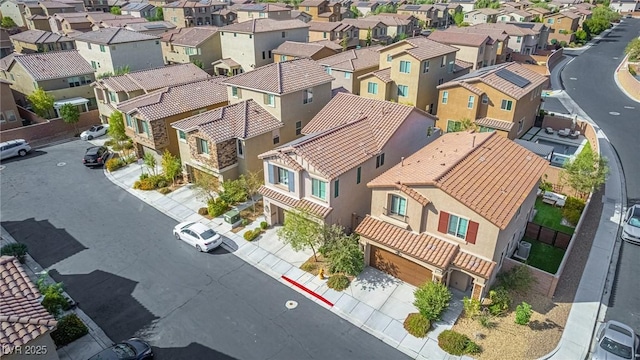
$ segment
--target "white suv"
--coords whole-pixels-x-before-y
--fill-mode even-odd
[[[26,140],[22,139],[15,139],[17,140],[12,140],[0,143],[0,160],[1,160],[16,156],[25,156],[31,149],[30,145]]]

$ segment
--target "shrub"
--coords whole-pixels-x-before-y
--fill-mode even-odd
[[[198,214],[201,215],[208,215],[208,208],[206,207],[202,207],[198,209]]]
[[[164,188],[168,186],[169,184],[166,179],[159,179],[156,184],[157,187]]]
[[[145,179],[137,181],[134,184],[134,189],[137,182],[138,183],[139,183],[138,189],[143,190],[153,190],[157,187],[156,186],[152,178],[145,178]]]
[[[465,296],[463,299],[463,308],[465,317],[473,319],[480,315],[481,308],[481,304],[479,300],[470,298]]]
[[[88,334],[88,329],[84,323],[79,318],[76,314],[70,314],[61,318],[58,322],[56,330],[51,333],[52,338],[57,347],[61,347],[66,345],[87,334]]]
[[[240,179],[236,180],[223,181],[222,185],[223,190],[219,195],[224,201],[230,204],[234,204],[245,201],[247,200],[248,196],[244,185]]]
[[[123,149],[130,150],[134,148],[134,146],[132,142],[125,142],[122,147]]]
[[[524,325],[528,324],[532,315],[532,306],[525,302],[522,302],[521,304],[517,306],[516,311],[515,323],[520,325]]]
[[[318,268],[317,264],[309,262],[305,262],[301,267],[301,271],[302,270],[306,272],[312,272]]]
[[[481,352],[482,350],[479,345],[469,339],[466,335],[456,332],[452,330],[444,330],[438,337],[438,343],[439,347],[448,353],[454,355],[477,354]]]
[[[167,187],[163,187],[163,188],[158,189],[158,192],[164,195],[165,195],[171,192],[172,191],[171,189]]]
[[[332,273],[345,273],[354,276],[358,274],[364,270],[364,255],[356,237],[352,236],[342,236],[336,241],[326,253],[326,257],[329,264],[329,271]]]
[[[250,220],[248,219],[242,219],[241,224],[242,226],[246,226],[250,224]]]
[[[465,346],[465,353],[468,354],[478,354],[482,352],[482,348],[477,344],[474,342],[470,340],[469,339]]]
[[[143,180],[148,178],[151,176],[147,173],[142,173],[139,178],[141,180]]]
[[[141,181],[140,180],[136,180],[133,185],[133,188],[136,189],[140,189],[141,183]]]
[[[112,172],[124,166],[120,158],[112,158],[108,160],[107,161],[105,164],[107,171]]]
[[[223,200],[220,198],[216,198],[218,199],[210,200],[208,203],[208,212],[211,217],[215,217],[219,216],[223,214],[227,211],[229,207],[227,203]]]
[[[498,284],[502,287],[508,290],[513,290],[517,292],[522,292],[527,291],[535,280],[525,265],[521,265],[513,268],[507,271],[501,273],[497,276]]]
[[[412,335],[418,338],[424,338],[426,335],[430,327],[430,321],[422,315],[418,313],[412,313],[407,316],[404,322],[404,327],[407,332]]]
[[[565,41],[561,41],[560,44],[560,46],[564,48],[565,47],[567,46],[567,42]]]
[[[480,315],[478,317],[478,321],[482,327],[487,328],[491,328],[495,327],[496,323],[494,322],[493,321],[493,316],[489,313],[488,309],[483,310],[485,311],[481,311]]]
[[[498,316],[504,314],[508,310],[512,300],[508,292],[504,287],[498,287],[489,291],[489,297],[491,301],[491,305],[489,305],[489,311],[491,315]]]
[[[336,274],[331,276],[330,276],[327,282],[327,286],[332,289],[338,291],[343,291],[349,286],[350,282],[348,278],[344,275],[340,274]]]
[[[266,221],[262,221],[260,224],[260,227],[264,230],[266,230],[268,227],[268,223]]]
[[[257,229],[246,231],[243,236],[244,236],[245,240],[250,241],[254,240],[256,238],[260,235],[262,231],[260,228],[255,228]]]
[[[113,139],[109,139],[104,142],[104,146],[113,146],[115,144],[115,140]]]
[[[0,255],[15,256],[20,263],[23,264],[25,263],[25,257],[27,253],[28,248],[26,244],[18,243],[11,243],[4,246],[0,249]]]
[[[629,73],[633,76],[636,76],[637,74],[637,73],[633,66],[631,65],[629,65],[628,68]]]
[[[123,149],[123,145],[119,143],[115,143],[112,145],[112,149],[115,151],[121,151]]]
[[[437,282],[429,281],[414,291],[415,300],[414,304],[422,315],[430,321],[434,321],[439,320],[442,313],[449,306],[449,302],[451,299],[451,293],[445,284]]]
[[[577,224],[583,211],[585,207],[585,202],[580,199],[572,197],[568,197],[565,202],[565,206],[563,208],[563,217],[569,222],[575,225]]]

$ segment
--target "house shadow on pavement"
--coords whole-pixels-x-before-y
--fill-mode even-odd
[[[65,230],[56,228],[47,220],[36,221],[33,217],[22,221],[7,221],[0,223],[10,234],[14,238],[27,245],[29,254],[44,268],[47,268],[82,251],[87,249]]]
[[[403,282],[400,280],[383,272],[378,270],[371,267],[366,267],[357,277],[353,285],[358,287],[362,290],[366,290],[371,291],[377,289],[384,289],[390,287],[395,287]]]
[[[190,343],[188,346],[179,348],[163,348],[153,347],[154,357],[155,360],[181,360],[188,359],[235,360],[236,358],[207,347],[197,343]]]

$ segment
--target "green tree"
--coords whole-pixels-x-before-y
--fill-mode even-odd
[[[36,286],[44,298],[41,303],[50,314],[57,318],[61,315],[62,312],[68,308],[69,304],[63,293],[64,289],[62,283],[49,284],[47,281],[47,274],[42,274],[36,282]]]
[[[386,13],[395,13],[397,12],[396,7],[392,4],[388,4],[384,5],[381,5],[376,8],[373,13],[375,14]]]
[[[35,113],[44,118],[48,118],[50,116],[50,112],[53,107],[54,102],[54,98],[43,90],[40,86],[39,88],[26,97],[33,109]]]
[[[348,38],[346,33],[347,32],[343,33],[343,38],[342,36],[341,42],[342,50],[343,52],[347,50],[348,44]]]
[[[414,295],[415,299],[413,304],[418,309],[419,313],[432,322],[440,319],[440,315],[446,310],[449,305],[452,295],[446,285],[442,283],[430,281],[427,282],[414,291]]]
[[[560,180],[574,189],[581,195],[587,194],[593,190],[599,188],[605,181],[609,170],[607,164],[607,160],[601,157],[592,151],[590,146],[585,146],[585,148],[577,155],[573,161],[565,163],[564,168],[565,171],[561,173]]]
[[[420,5],[425,4],[435,4],[435,0],[418,0],[416,3]]]
[[[631,61],[635,61],[640,60],[640,38],[635,38],[627,45],[625,49],[625,53],[629,56],[629,60]]]
[[[352,5],[350,9],[351,13],[352,13],[354,18],[358,18],[363,16],[363,14],[359,11],[355,5]]]
[[[495,0],[479,0],[475,3],[474,8],[476,9],[489,8],[496,9],[500,7],[500,5],[499,1]]]
[[[126,133],[126,129],[124,120],[124,116],[120,111],[115,111],[111,113],[108,121],[109,123],[108,133],[111,138],[115,141],[117,146],[114,146],[114,149],[121,149],[122,155],[127,159],[131,154],[131,147],[125,144],[130,140]]]
[[[366,39],[366,46],[370,46],[372,42],[372,31],[370,27],[369,27],[367,32]]]
[[[17,25],[14,20],[10,17],[6,16],[4,16],[0,22],[0,27],[5,28],[13,28],[17,27]]]
[[[252,207],[254,216],[256,212],[256,204],[255,197],[258,193],[259,188],[264,184],[264,178],[261,171],[256,171],[254,172],[249,172],[240,176],[241,182],[245,189],[246,193],[248,197],[252,202]]]
[[[588,35],[586,31],[582,29],[580,29],[575,32],[575,37],[578,43],[584,43],[588,41]]]
[[[151,175],[156,176],[157,174],[157,160],[156,158],[153,154],[149,153],[145,153],[143,157],[143,161],[144,165],[148,168],[151,174]]]
[[[357,235],[353,234],[349,236],[343,234],[335,243],[327,253],[326,258],[329,264],[329,271],[332,273],[343,273],[348,275],[355,276],[364,270],[364,255],[359,244]]]
[[[464,21],[464,14],[461,12],[456,12],[454,15],[454,21],[456,25],[460,27],[461,25]]]
[[[76,105],[71,104],[67,103],[60,107],[59,112],[64,122],[68,124],[72,124],[74,127],[74,134],[78,135],[77,124],[79,120],[80,113]]]
[[[195,65],[201,69],[205,68],[204,67],[204,62],[203,64],[202,60],[198,59],[193,59],[191,62]]]
[[[219,194],[220,198],[228,204],[233,205],[247,200],[248,195],[244,186],[242,179],[239,179],[223,181],[222,185],[222,190]]]
[[[177,176],[181,173],[182,168],[181,167],[181,163],[180,159],[176,157],[167,150],[165,150],[162,157],[161,164],[163,171],[164,175],[169,179],[175,184],[175,180]]]
[[[534,4],[533,7],[543,8],[549,10],[549,5],[545,2],[544,2],[541,1]]]
[[[121,15],[121,8],[117,6],[114,6],[110,8],[110,13],[116,15]]]
[[[154,15],[146,18],[149,21],[162,21],[164,20],[163,11],[161,7],[156,7]]]
[[[408,37],[407,33],[403,32],[396,35],[395,42],[401,41],[407,39]]]
[[[288,211],[286,214],[283,226],[278,229],[277,233],[281,240],[292,247],[295,252],[309,248],[313,251],[314,258],[317,262],[317,256],[316,249],[320,247],[323,241],[321,220],[307,210],[299,209]]]
[[[218,178],[210,174],[203,172],[201,172],[194,176],[193,183],[193,189],[195,190],[197,198],[202,199],[209,203],[213,201],[217,198],[220,184]]]

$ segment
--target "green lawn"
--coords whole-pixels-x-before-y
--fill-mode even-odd
[[[570,234],[573,234],[575,229],[561,224],[562,216],[562,208],[553,206],[542,202],[542,198],[537,198],[535,204],[535,208],[537,212],[534,218],[533,222],[540,225],[559,231]]]
[[[532,243],[531,251],[527,263],[532,266],[552,274],[556,273],[564,256],[565,250],[551,246],[535,240],[526,237],[522,240]]]

